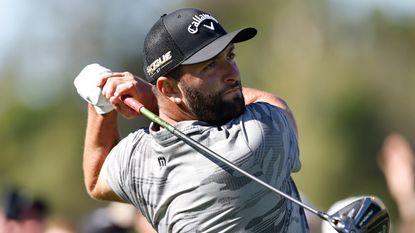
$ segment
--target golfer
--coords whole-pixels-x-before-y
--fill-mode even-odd
[[[141,116],[122,102],[122,97],[132,97],[166,121],[195,140],[224,157],[239,167],[276,188],[298,199],[299,195],[290,173],[300,170],[299,154],[295,121],[286,103],[275,95],[255,89],[242,87],[240,75],[235,59],[235,44],[253,38],[257,31],[253,28],[246,28],[227,33],[214,16],[198,9],[185,8],[162,16],[149,31],[144,41],[144,71],[146,81],[127,72],[117,73],[95,64],[85,67],[74,81],[79,93],[89,104],[83,161],[86,190],[94,199],[127,202],[137,207],[157,232],[286,232],[301,233],[309,231],[303,210],[295,204],[273,193],[268,189],[212,158],[205,157],[162,127],[154,123],[133,132],[121,139],[117,123],[117,113],[130,118]],[[98,88],[101,96],[97,96],[94,88]],[[256,62],[258,58],[253,56],[252,63]]]

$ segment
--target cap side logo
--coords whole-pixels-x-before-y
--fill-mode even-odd
[[[152,76],[156,73],[160,72],[161,69],[167,65],[172,61],[172,58],[171,51],[168,51],[160,57],[158,58],[154,61],[148,66],[147,66],[146,70],[148,74],[148,75]]]
[[[199,30],[200,25],[206,20],[211,20],[216,22],[217,23],[219,22],[212,16],[208,14],[200,14],[198,15],[193,16],[193,20],[189,26],[188,27],[188,32],[192,34],[196,34]],[[203,26],[209,29],[214,31],[215,30],[213,22],[210,22],[210,25],[203,24]]]

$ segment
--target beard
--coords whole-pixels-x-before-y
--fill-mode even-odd
[[[196,116],[198,120],[206,122],[215,125],[221,125],[234,118],[238,116],[244,111],[245,103],[240,82],[238,82],[233,85],[228,86],[219,91],[215,92],[204,93],[198,89],[192,88],[185,84],[182,85],[187,102],[188,107],[192,114]],[[238,93],[229,93],[233,96],[225,101],[224,96],[225,92],[231,89],[238,87]]]

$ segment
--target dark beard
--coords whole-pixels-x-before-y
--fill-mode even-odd
[[[188,107],[193,114],[198,118],[196,119],[215,125],[221,125],[225,123],[235,117],[239,116],[243,111],[245,106],[245,102],[242,93],[242,88],[239,82],[235,84],[215,93],[207,93],[205,94],[196,89],[190,87],[183,83],[184,94],[186,98],[188,103]],[[236,87],[239,86],[240,90],[240,95],[236,95],[230,100],[223,100],[223,93],[232,88]]]

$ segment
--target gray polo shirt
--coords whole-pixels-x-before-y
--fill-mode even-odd
[[[303,210],[297,206],[216,160],[202,155],[164,129],[152,130],[157,127],[153,124],[148,128],[140,129],[124,138],[111,152],[104,163],[102,174],[113,191],[123,199],[138,208],[158,232],[293,232],[298,233],[309,232]],[[299,195],[290,174],[299,170],[301,166],[299,159],[298,145],[295,131],[285,112],[279,108],[269,104],[261,102],[247,105],[243,114],[221,126],[212,126],[200,121],[185,121],[177,123],[175,127],[195,140],[214,151],[244,170],[299,200]]]

